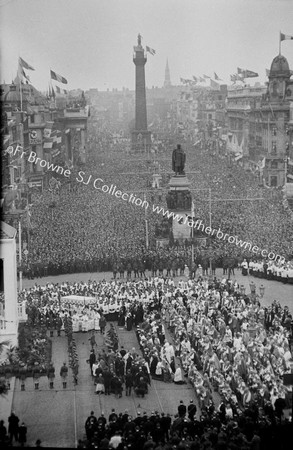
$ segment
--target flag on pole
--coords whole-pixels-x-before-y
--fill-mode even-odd
[[[34,71],[35,69],[29,64],[20,57],[19,58],[19,64],[22,68],[26,68],[25,69]]]
[[[239,74],[244,78],[257,77],[259,76],[258,73],[254,72],[250,70],[244,69],[242,69],[238,67],[237,70],[238,74]]]
[[[216,82],[211,79],[210,81],[210,85],[212,89],[216,90],[220,90],[220,84]]]
[[[43,134],[44,138],[50,138],[52,130],[54,123],[53,121],[47,121],[44,129]],[[49,93],[50,91],[50,86],[49,88]]]
[[[255,72],[250,70],[246,70],[245,73],[245,78],[256,77],[260,76],[258,74],[258,73]]]
[[[151,55],[155,55],[156,53],[156,51],[148,46],[146,46],[146,51],[150,53]]]
[[[229,76],[231,77],[230,78],[232,82],[234,82],[239,81],[244,82],[244,81],[243,77],[239,74],[233,74]]]
[[[293,180],[293,161],[290,160],[290,158],[287,162],[287,179],[291,180],[289,181]]]
[[[280,33],[280,41],[287,40],[293,40],[293,36],[284,34],[282,33]]]
[[[216,90],[220,90],[220,84],[216,82],[211,79],[210,81],[210,85],[212,89]]]
[[[214,71],[214,76],[215,80],[222,81],[215,72]]]
[[[59,75],[53,71],[51,69],[50,72],[51,79],[53,79],[64,84],[67,84],[68,83],[66,79],[63,76]]]
[[[30,79],[28,75],[24,72],[23,68],[19,62],[17,74],[17,76],[15,80],[13,81],[17,84],[21,82],[23,82],[23,78],[30,82]]]

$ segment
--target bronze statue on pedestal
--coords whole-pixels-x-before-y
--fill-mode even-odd
[[[176,177],[178,175],[185,175],[184,169],[186,160],[186,155],[182,148],[180,144],[177,144],[177,148],[173,150],[172,157],[172,169],[175,173]]]

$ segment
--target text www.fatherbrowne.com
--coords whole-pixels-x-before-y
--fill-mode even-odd
[[[285,262],[285,258],[273,252],[269,252],[265,249],[261,250],[258,246],[254,246],[249,242],[238,239],[238,236],[233,236],[223,232],[219,229],[214,229],[208,226],[205,226],[202,220],[197,219],[196,221],[192,220],[187,214],[184,217],[164,209],[163,207],[152,205],[153,212],[160,214],[164,217],[171,218],[181,224],[187,224],[188,227],[200,230],[210,236],[214,236],[218,239],[223,241],[227,240],[228,243],[233,244],[241,248],[260,255],[265,258],[283,263]],[[132,192],[129,196],[129,193],[118,190],[116,186],[112,184],[110,186],[106,184],[102,184],[104,180],[100,178],[93,179],[92,174],[85,178],[85,172],[79,171],[76,181],[85,185],[92,184],[95,189],[116,197],[135,205],[147,209],[149,208],[149,202],[145,199],[143,200],[137,197]],[[61,174],[68,178],[71,176],[71,170],[50,162],[46,160],[39,158],[35,152],[31,151],[28,157],[28,162],[35,164],[39,163],[42,168],[47,168],[47,170]],[[18,145],[14,148],[11,144],[4,152],[16,156],[22,158],[27,155],[22,146]]]
[[[283,263],[285,262],[285,258],[273,252],[269,252],[265,249],[261,249],[250,242],[247,242],[237,238],[239,237],[227,234],[229,233],[224,233],[219,229],[212,228],[209,226],[205,226],[202,220],[196,219],[195,221],[191,219],[191,217],[186,214],[185,217],[170,211],[166,210],[162,207],[153,205],[153,212],[160,214],[169,219],[171,218],[177,221],[182,225],[186,225],[197,230],[197,231],[201,231],[210,236],[214,236],[218,239],[223,241],[227,240],[228,243],[233,244],[243,249],[248,250],[265,258]]]

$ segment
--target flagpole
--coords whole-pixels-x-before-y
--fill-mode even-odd
[[[18,75],[20,83],[20,100],[21,112],[23,108],[23,104],[22,87],[22,79],[21,74],[22,76],[22,70],[19,70],[23,68],[20,65],[20,58],[19,56],[18,63]]]
[[[279,55],[281,55],[281,30],[279,33]]]
[[[192,200],[192,226],[191,233],[192,243],[191,264],[191,269],[190,271],[192,275],[193,266],[194,262],[194,230],[194,203]]]

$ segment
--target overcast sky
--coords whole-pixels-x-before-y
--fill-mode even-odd
[[[279,51],[279,31],[293,36],[293,0],[0,0],[1,42],[1,81],[9,82],[16,76],[18,55],[35,68],[35,72],[28,72],[35,87],[44,91],[48,87],[50,69],[67,78],[69,89],[81,88],[86,89],[96,87],[100,90],[127,87],[134,90],[133,46],[137,43],[137,34],[141,33],[143,46],[147,45],[157,51],[155,56],[148,55],[146,70],[146,85],[162,87],[167,57],[169,61],[172,84],[179,84],[180,77],[187,78],[204,74],[211,76],[214,71],[225,81],[240,67],[258,72],[260,76],[249,81],[266,81],[265,70]],[[282,42],[282,52],[293,71],[293,41]]]

